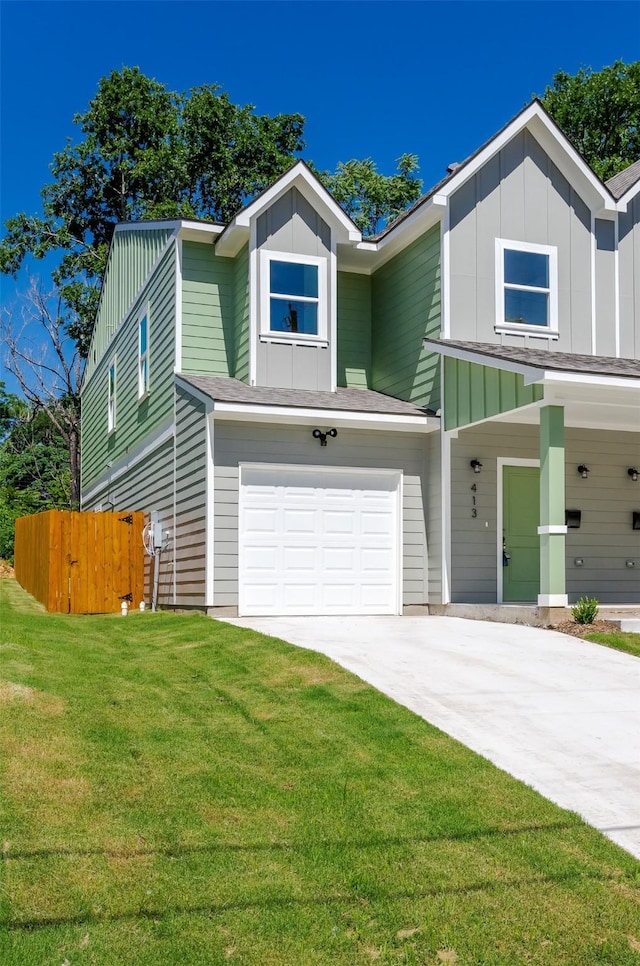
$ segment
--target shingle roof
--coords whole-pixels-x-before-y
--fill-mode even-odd
[[[551,350],[525,348],[445,339],[437,340],[425,339],[426,344],[443,346],[475,353],[496,359],[517,363],[538,369],[630,378],[640,379],[640,361],[629,359],[558,352]]]
[[[179,375],[182,380],[192,385],[215,401],[232,403],[317,409],[337,410],[351,412],[413,416],[422,416],[433,415],[433,412],[418,406],[413,403],[370,390],[359,389],[339,388],[335,392],[274,388],[251,386],[239,380],[231,378],[187,375]]]
[[[626,192],[631,187],[640,180],[640,159],[639,159],[610,179],[604,183],[617,200],[621,198]]]

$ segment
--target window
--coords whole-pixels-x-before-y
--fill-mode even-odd
[[[149,336],[148,313],[145,313],[138,321],[138,396],[139,400],[145,398],[149,391]]]
[[[266,336],[311,340],[326,339],[326,259],[315,257],[268,252],[263,250],[261,254],[261,335]]]
[[[116,363],[115,358],[109,366],[108,375],[108,432],[110,433],[114,431],[116,427]]]
[[[557,249],[553,247],[496,239],[496,331],[526,332],[531,335],[542,334],[546,336],[558,334],[557,302]]]

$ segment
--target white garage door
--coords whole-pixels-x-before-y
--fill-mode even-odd
[[[241,469],[239,515],[239,613],[243,615],[271,615],[392,614],[399,613],[399,518],[400,472],[339,469],[243,465]]]

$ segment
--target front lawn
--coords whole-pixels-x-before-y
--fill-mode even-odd
[[[640,657],[640,633],[634,632],[611,631],[604,633],[593,632],[589,634],[587,625],[584,635],[585,639],[618,650]]]
[[[0,643],[0,763],[3,793],[0,963],[4,966],[161,966],[365,964],[632,964],[640,964],[640,863],[593,830],[320,655],[196,615],[133,614],[126,618],[48,615],[11,580],[3,580]]]

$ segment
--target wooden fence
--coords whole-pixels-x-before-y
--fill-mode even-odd
[[[143,512],[79,512],[52,510],[17,519],[15,539],[15,571],[18,582],[51,612],[84,614],[120,612],[123,598],[127,600],[130,608],[138,607],[144,596],[144,553],[141,533],[145,522]]]

